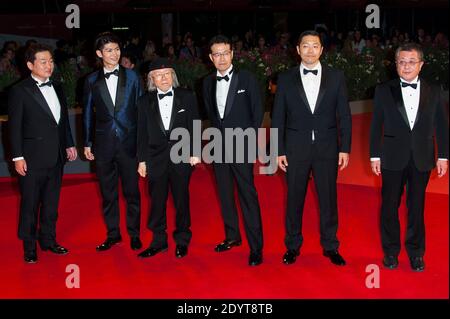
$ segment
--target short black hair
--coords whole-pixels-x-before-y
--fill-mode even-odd
[[[94,46],[95,50],[99,50],[101,51],[106,44],[111,43],[116,43],[120,45],[120,38],[111,32],[104,32],[97,35]]]
[[[415,51],[418,53],[420,61],[424,61],[423,60],[424,53],[421,45],[413,42],[409,43],[407,43],[400,45],[397,49],[395,55],[396,60],[397,59],[400,52],[401,51],[409,51],[407,52]]]
[[[316,31],[312,30],[307,30],[303,32],[302,32],[299,37],[298,40],[298,44],[300,44],[302,40],[305,36],[315,36],[319,38],[319,43],[320,41],[321,46],[323,46],[322,41],[320,34]]]
[[[232,44],[229,38],[223,35],[217,35],[213,37],[212,37],[210,41],[209,42],[209,47],[211,52],[211,47],[215,44],[223,43],[226,44],[230,45],[230,48],[232,48]]]
[[[52,53],[52,49],[50,46],[43,44],[39,43],[35,43],[30,45],[25,52],[24,56],[25,58],[25,62],[28,63],[26,62],[34,63],[34,62],[36,59],[36,54],[40,52],[43,52],[48,51],[53,57]]]

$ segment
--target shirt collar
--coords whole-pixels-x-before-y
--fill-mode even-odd
[[[415,84],[419,82],[419,76],[416,76],[413,80],[409,82],[410,81],[407,81],[400,77],[400,80],[403,82],[411,84]]]
[[[231,64],[229,68],[226,71],[224,75],[222,75],[218,70],[216,74],[216,75],[221,77],[224,76],[228,75],[231,79],[231,77],[234,72],[234,71],[230,74],[229,72],[233,69],[233,65]]]
[[[170,88],[170,89],[165,92],[161,90],[158,88],[157,89],[157,93],[159,94],[163,94],[167,93],[171,91],[173,91],[173,87]]]
[[[37,85],[42,85],[40,84],[48,82],[49,78],[48,78],[44,81],[42,81],[37,78],[32,74],[31,75],[32,79],[36,81],[37,83]]]
[[[319,75],[321,73],[321,69],[322,69],[320,61],[319,61],[317,65],[312,69],[307,67],[302,63],[300,63],[300,72],[302,76],[303,74],[303,69],[312,70],[318,70]]]
[[[108,73],[112,72],[116,70],[119,70],[119,64],[117,64],[115,68],[114,66],[114,69],[110,70],[107,70],[107,69],[103,67],[103,69],[104,73]]]

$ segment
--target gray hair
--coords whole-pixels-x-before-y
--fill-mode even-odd
[[[154,71],[150,71],[148,74],[147,79],[147,87],[148,91],[153,92],[151,91],[156,91],[157,89],[151,76],[151,73]],[[172,68],[171,67],[172,82],[173,80],[172,87],[175,88],[179,87],[179,83],[175,70]]]
[[[422,47],[419,44],[415,43],[407,43],[400,45],[397,49],[395,53],[395,54],[396,61],[401,51],[409,51],[407,52],[415,51],[418,53],[420,62],[421,61],[423,61],[423,57],[424,55]]]

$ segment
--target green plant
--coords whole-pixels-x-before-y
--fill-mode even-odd
[[[341,53],[328,53],[323,56],[322,62],[330,66],[343,71],[345,75],[346,79],[348,93],[350,101],[371,98],[376,85],[386,80],[387,78],[387,73],[383,56],[375,56],[368,53],[364,55],[358,55],[351,53],[345,55]]]
[[[191,89],[191,90],[195,90],[199,84],[199,81],[211,71],[208,68],[205,64],[198,62],[193,62],[189,60],[182,59],[174,62],[174,66],[177,76],[180,83],[180,86]]]
[[[88,73],[92,71],[92,69],[88,67],[83,68],[79,69],[77,65],[74,61],[70,60],[59,67],[55,69],[52,78],[58,81],[62,84],[64,92],[66,96],[69,109],[77,106],[77,89],[82,77]]]
[[[424,50],[424,63],[420,76],[433,83],[441,85],[444,89],[449,90],[449,50],[444,50],[428,48]]]
[[[6,89],[7,87],[11,85],[19,79],[19,74],[13,69],[8,69],[0,73],[0,92]]]

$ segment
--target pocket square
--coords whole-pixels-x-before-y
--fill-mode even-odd
[[[243,93],[247,90],[245,90],[241,89],[243,90],[238,90],[237,92],[238,94]]]
[[[176,113],[180,113],[185,111],[185,109],[181,109]]]

